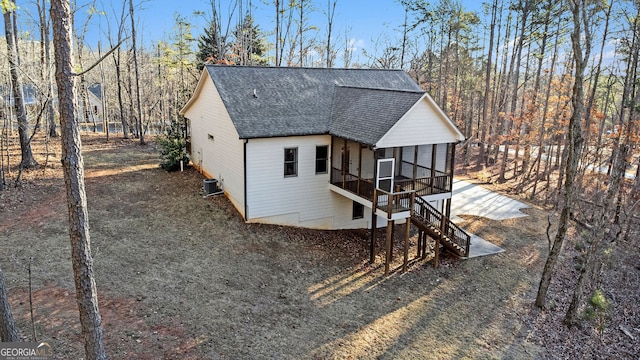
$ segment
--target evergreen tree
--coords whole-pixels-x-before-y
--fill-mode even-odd
[[[258,25],[254,23],[254,19],[250,15],[246,15],[241,24],[239,24],[233,32],[235,40],[232,45],[233,63],[237,65],[259,65],[264,66],[268,65],[268,61],[265,36],[262,33]]]
[[[209,25],[209,26],[204,29],[204,33],[198,38],[198,51],[196,55],[198,61],[197,66],[198,70],[202,70],[205,64],[212,64],[224,62],[226,49],[226,45],[224,40],[220,35],[216,21],[212,20]]]

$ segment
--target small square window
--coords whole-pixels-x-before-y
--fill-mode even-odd
[[[297,157],[298,149],[296,148],[284,148],[284,177],[293,177],[297,176],[297,167],[298,155]]]
[[[316,146],[316,165],[315,169],[316,174],[326,174],[328,171],[328,146]]]
[[[353,220],[357,219],[361,219],[364,218],[364,205],[357,202],[353,201],[352,212],[352,218]]]

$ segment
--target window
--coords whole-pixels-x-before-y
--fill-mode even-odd
[[[364,218],[364,205],[361,204],[354,201],[353,200],[352,213],[352,218],[353,220],[357,219],[361,219]]]
[[[316,161],[315,170],[316,174],[326,174],[328,171],[327,165],[328,163],[328,146],[316,146]]]
[[[298,155],[297,157],[298,149],[296,148],[284,148],[284,177],[293,177],[297,176],[297,167]]]

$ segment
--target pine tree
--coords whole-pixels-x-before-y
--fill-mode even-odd
[[[232,46],[233,59],[235,64],[240,65],[260,65],[264,66],[268,64],[268,59],[266,56],[266,41],[258,25],[254,24],[254,20],[250,15],[246,15],[241,24],[237,26],[233,34],[234,34],[235,40]]]
[[[197,67],[201,71],[205,64],[219,63],[224,61],[225,55],[226,45],[219,34],[217,25],[215,20],[211,20],[209,26],[204,29],[204,33],[198,38],[198,51],[196,55],[198,62]]]

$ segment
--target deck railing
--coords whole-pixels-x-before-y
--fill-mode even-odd
[[[357,195],[365,198],[371,201],[373,198],[373,193],[374,187],[372,181],[366,179],[360,178],[356,175],[348,173],[336,168],[331,168],[331,184],[335,185],[341,188],[349,191]]]
[[[388,192],[377,187],[374,191],[374,205],[376,208],[386,212],[390,217],[390,214],[401,212],[410,211],[415,194],[415,191]]]
[[[414,190],[418,196],[424,196],[449,192],[451,191],[451,177],[448,175],[441,175],[433,177],[423,177],[414,179],[403,179],[395,180],[395,185],[405,190]]]
[[[435,172],[438,174],[434,177],[426,176],[414,179],[403,177],[398,178],[394,180],[394,192],[411,191],[415,191],[416,196],[424,196],[437,194],[451,192],[452,176],[440,172]],[[331,184],[335,185],[341,188],[372,201],[373,197],[374,184],[372,179],[361,178],[354,174],[332,167],[331,172]]]

